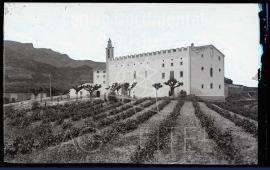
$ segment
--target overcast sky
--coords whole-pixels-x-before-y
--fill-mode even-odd
[[[4,32],[4,39],[17,41],[25,43],[33,43],[35,48],[50,48],[56,51],[67,54],[74,59],[82,59],[98,61],[105,61],[105,49],[109,37],[111,38],[115,52],[115,56],[119,56],[188,46],[192,43],[195,45],[203,45],[212,44],[225,54],[225,76],[232,79],[237,84],[241,84],[249,86],[257,86],[257,82],[251,78],[257,73],[259,62],[259,36],[258,11],[259,9],[257,4],[157,4],[153,3],[145,4],[144,3],[136,4],[131,3],[123,4],[65,3],[5,3]]]

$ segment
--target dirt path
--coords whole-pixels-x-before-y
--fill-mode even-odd
[[[177,122],[175,128],[171,132],[167,145],[164,149],[157,151],[154,156],[154,159],[145,163],[158,164],[227,164],[226,157],[217,151],[215,142],[209,139],[207,134],[201,126],[200,122],[194,113],[194,108],[191,101],[186,101],[182,107],[179,115],[176,121]]]
[[[172,111],[175,106],[177,102],[178,101],[171,101],[168,105],[164,107],[161,111],[153,116],[148,120],[144,123],[142,124],[135,130],[126,134],[121,135],[117,140],[115,140],[104,148],[102,148],[101,152],[95,154],[87,157],[88,158],[84,161],[86,162],[90,162],[117,163],[129,163],[131,162],[130,158],[134,153],[136,151],[137,147],[140,143],[140,133],[142,139],[143,137],[146,141],[147,139],[147,135],[150,131],[149,132],[150,128],[152,130],[159,125],[160,122]],[[138,114],[137,114],[130,118],[128,119],[132,119],[144,113],[142,112]],[[150,107],[147,109],[150,109],[156,107],[156,103]],[[140,129],[144,129],[145,130],[140,130]],[[158,101],[159,103],[162,101]]]
[[[258,154],[257,156],[258,150],[258,144],[256,138],[255,138],[250,134],[245,132],[242,128],[235,125],[234,123],[227,119],[223,117],[214,111],[208,108],[204,103],[200,102],[199,101],[199,105],[200,107],[202,112],[207,115],[214,119],[214,126],[224,133],[230,131],[231,137],[232,135],[232,140],[233,146],[239,150],[236,154],[240,156],[241,162],[243,164],[257,164]]]

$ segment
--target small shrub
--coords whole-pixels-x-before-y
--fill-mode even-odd
[[[181,98],[185,98],[187,96],[187,92],[183,90],[180,91],[180,96]]]
[[[116,93],[114,92],[110,92],[108,95],[108,100],[111,102],[118,102],[118,100],[116,96]]]
[[[38,101],[34,101],[32,104],[32,110],[36,110],[36,109],[40,108],[40,105]]]
[[[65,121],[62,125],[62,127],[64,130],[69,129],[72,127],[72,122],[70,121],[66,122]]]
[[[64,119],[60,117],[56,120],[56,125],[61,125],[64,121]]]
[[[72,117],[72,121],[77,121],[81,119],[81,116],[77,114]]]

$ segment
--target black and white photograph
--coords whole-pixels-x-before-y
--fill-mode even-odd
[[[181,165],[258,165],[258,69],[260,65],[260,56],[262,52],[259,46],[260,41],[259,8],[258,4],[176,3],[61,3],[5,2],[4,6],[3,75],[3,122],[4,162],[14,164],[86,164]]]

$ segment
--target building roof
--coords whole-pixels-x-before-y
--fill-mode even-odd
[[[185,51],[189,48],[187,47],[191,47],[191,49],[200,50],[200,49],[204,49],[209,47],[213,47],[214,48],[218,51],[224,56],[225,56],[224,54],[213,45],[212,44],[208,45],[198,46],[194,46],[193,42],[191,45],[191,46],[184,47],[174,48],[170,49],[160,50],[149,52],[147,52],[135,54],[128,55],[115,57],[113,60],[118,60],[129,58],[133,58],[135,56],[149,56],[150,53],[154,55],[160,53],[158,52],[167,51],[175,51],[173,50],[178,51],[176,50],[181,51],[182,51],[182,48],[184,52]]]
[[[93,71],[102,70],[106,70],[106,65],[102,66],[101,66],[94,68],[93,67]]]
[[[214,45],[210,44],[210,45],[196,46],[192,47],[192,49],[198,49],[198,50],[210,47],[213,47],[214,48],[224,56],[225,56],[221,51],[217,49]]]

